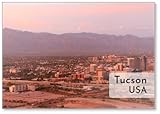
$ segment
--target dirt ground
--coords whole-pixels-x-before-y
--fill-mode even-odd
[[[134,109],[132,108],[139,109],[150,109],[154,108],[154,101],[151,103],[147,101],[145,102],[135,102],[121,99],[110,99],[107,95],[106,91],[104,91],[86,92],[79,95],[68,95],[70,94],[66,92],[66,94],[63,93],[63,95],[49,92],[43,91],[29,91],[27,92],[17,93],[3,92],[3,108],[71,108],[69,109],[76,108],[80,109],[89,108],[102,108],[106,109],[110,108],[123,109]]]
[[[51,93],[39,91],[33,91],[35,92],[29,91],[27,92],[17,93],[3,92],[3,106],[6,107],[12,107],[10,108],[14,107],[13,108],[15,107],[24,106],[24,107],[28,105],[31,105],[46,101],[50,100],[51,99],[56,99],[60,97],[63,97],[63,95],[59,95]]]
[[[130,102],[120,101],[122,100],[107,99],[103,100],[105,99],[101,99],[85,98],[69,98],[65,100],[69,102],[67,103],[66,104],[65,102],[64,107],[69,108],[82,108],[83,105],[86,108],[115,108],[122,109],[126,108],[124,109],[132,108],[147,109],[154,108],[154,106],[153,105],[145,104]]]

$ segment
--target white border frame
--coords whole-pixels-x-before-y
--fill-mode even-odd
[[[0,91],[1,91],[0,94],[1,99],[0,101],[1,113],[14,113],[18,114],[22,113],[26,114],[31,113],[37,113],[41,114],[46,113],[59,113],[80,114],[85,112],[87,113],[91,113],[95,114],[100,113],[121,113],[119,112],[128,114],[129,113],[133,114],[137,112],[141,112],[144,111],[146,114],[153,113],[153,112],[156,113],[160,112],[160,102],[159,104],[160,98],[160,89],[158,90],[159,86],[160,88],[160,82],[159,84],[160,78],[159,73],[160,75],[160,70],[158,70],[160,67],[160,51],[158,54],[158,49],[160,49],[160,41],[159,36],[160,36],[158,32],[159,31],[159,27],[160,23],[159,24],[160,17],[159,13],[160,15],[160,4],[159,0],[75,0],[77,1],[73,0],[2,0],[1,2],[0,11],[1,19],[0,17],[1,25],[1,30],[0,34],[1,38],[0,47],[1,47],[0,52],[1,56],[0,57],[0,78],[1,81],[0,86],[1,84]],[[156,62],[155,60],[156,66],[155,64],[156,80],[156,105],[156,109],[148,110],[150,109],[145,110],[140,110],[132,109],[130,110],[126,109],[121,110],[115,109],[87,109],[89,110],[83,109],[84,110],[76,109],[53,109],[55,110],[49,109],[33,109],[31,110],[27,109],[23,110],[19,110],[13,109],[15,110],[6,109],[8,110],[2,109],[2,2],[155,2],[156,6],[155,17],[155,54]]]

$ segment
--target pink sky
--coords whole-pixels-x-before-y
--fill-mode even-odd
[[[3,3],[3,27],[13,28],[15,29],[26,30],[36,32],[48,32],[55,33],[80,32],[90,32],[110,34],[120,35],[131,34],[139,36],[154,36],[154,3]]]

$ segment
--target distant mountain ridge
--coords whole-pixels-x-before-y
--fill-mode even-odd
[[[153,54],[154,52],[154,38],[150,37],[146,38],[141,38],[136,36],[130,35],[119,36],[113,35],[102,34],[90,33],[82,32],[84,33],[72,33],[56,34],[41,32],[42,33],[37,33],[17,30],[6,28],[4,29],[3,30],[3,54],[6,55],[48,55],[59,56],[64,55],[62,56],[87,55],[95,55],[111,53],[123,54],[136,53]]]

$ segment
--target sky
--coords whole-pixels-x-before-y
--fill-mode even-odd
[[[142,37],[147,37],[154,36],[154,21],[155,21],[154,17],[155,3],[3,3],[3,28],[10,28],[35,32],[47,32],[56,34],[69,33],[89,32],[102,34],[106,34],[123,35],[130,34]]]

